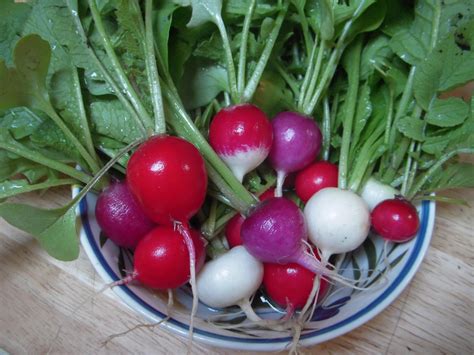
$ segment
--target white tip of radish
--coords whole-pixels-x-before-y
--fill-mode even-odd
[[[363,187],[361,194],[362,199],[368,204],[370,211],[371,211],[381,202],[385,200],[394,198],[400,192],[395,189],[389,185],[384,184],[371,177],[367,181]]]
[[[354,250],[362,244],[368,235],[370,227],[370,211],[365,201],[356,194],[351,191],[334,188],[325,188],[313,195],[307,203],[304,210],[304,214],[306,218],[310,240],[319,248],[323,251],[323,255],[327,258],[333,254],[345,253]]]
[[[243,181],[243,177],[249,172],[256,168],[265,160],[269,153],[269,148],[260,147],[258,148],[249,148],[245,151],[240,150],[236,151],[231,154],[224,154],[220,153],[219,155],[231,170],[237,179],[241,182]]]
[[[275,191],[274,197],[282,197],[283,195],[283,188],[284,182],[286,178],[287,174],[283,171],[279,170],[278,172],[277,170],[277,179]]]
[[[238,304],[243,299],[252,296],[261,285],[263,278],[263,264],[246,251],[244,246],[236,246],[226,253],[215,259],[206,263],[197,276],[197,286],[199,299],[210,307],[221,308]]]

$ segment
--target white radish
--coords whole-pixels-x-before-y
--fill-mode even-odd
[[[260,319],[253,311],[250,306],[249,300],[259,288],[262,282],[264,270],[262,263],[246,251],[244,246],[236,246],[224,254],[213,260],[206,263],[200,272],[197,277],[197,287],[199,298],[202,302],[213,308],[222,308],[234,305],[239,305],[244,311],[249,319],[259,321]]]
[[[395,196],[401,194],[397,190],[389,185],[382,183],[372,177],[367,180],[362,189],[361,195],[362,199],[366,202],[369,207],[370,211],[371,211],[381,202],[385,200],[395,198]]]
[[[370,212],[367,203],[360,197],[352,191],[332,187],[323,189],[311,197],[305,206],[304,213],[306,220],[309,234],[309,238],[321,251],[323,261],[327,262],[331,255],[349,252],[360,246],[365,240],[368,235],[370,228]]]

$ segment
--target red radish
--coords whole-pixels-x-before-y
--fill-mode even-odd
[[[226,226],[225,231],[225,235],[230,248],[232,248],[238,245],[242,245],[241,234],[241,227],[243,222],[245,218],[241,214],[237,214],[229,220]],[[260,202],[270,198],[274,197],[274,188],[270,188],[263,193],[259,196]]]
[[[229,167],[239,181],[242,181],[244,176],[249,172],[259,166],[267,157],[271,147],[273,136],[271,124],[265,114],[260,109],[253,105],[249,104],[243,104],[224,108],[218,112],[211,122],[209,130],[209,137],[210,143],[213,148]]]
[[[305,252],[306,248],[304,242],[308,238],[306,226],[303,214],[295,203],[285,198],[272,198],[260,203],[251,213],[242,224],[241,233],[242,241],[248,252],[261,261],[269,263],[286,263],[295,262],[303,266],[316,273],[323,275],[329,275],[337,277],[333,271],[329,270],[318,260]]]
[[[311,163],[318,155],[321,147],[322,139],[321,131],[315,121],[310,118],[294,112],[282,112],[275,117],[272,121],[273,131],[273,144],[269,155],[269,159],[272,165],[277,172],[277,186],[275,196],[282,197],[282,189],[284,181],[288,173],[299,171]]]
[[[137,149],[130,159],[127,169],[127,178],[130,189],[151,219],[157,223],[170,225],[177,221],[182,223],[186,222],[199,210],[203,203],[206,195],[207,181],[207,175],[204,161],[199,152],[191,143],[177,137],[163,135],[150,138]]]
[[[297,173],[295,184],[297,194],[303,202],[307,202],[313,195],[322,189],[328,187],[338,187],[338,169],[337,165],[324,161],[318,161],[309,166]]]
[[[230,219],[225,228],[225,235],[230,248],[243,244],[241,238],[241,227],[245,219],[241,214],[236,214],[235,216]]]
[[[95,216],[100,227],[107,237],[120,247],[134,249],[138,243],[155,225],[145,214],[140,206],[133,196],[125,182],[115,182],[104,190],[98,197],[95,209]]]
[[[265,263],[264,268],[263,284],[269,297],[281,307],[286,308],[292,311],[303,308],[307,301],[310,295],[316,275],[312,272],[303,267],[298,264],[294,263],[285,264]],[[318,300],[322,299],[329,289],[329,284],[325,279],[320,279],[320,283],[318,296]]]
[[[417,234],[419,227],[419,218],[416,208],[408,201],[403,198],[396,198],[383,201],[375,207],[371,214],[371,220],[374,231],[385,239],[395,242],[404,242],[409,240]]]
[[[192,144],[181,138],[164,135],[151,137],[133,153],[128,163],[127,170],[128,183],[132,192],[137,198],[144,210],[152,220],[160,224],[173,225],[184,239],[189,252],[189,258],[190,282],[193,294],[193,301],[189,334],[192,336],[193,320],[198,304],[198,298],[195,279],[197,258],[196,253],[188,223],[189,219],[200,209],[205,199],[207,186],[207,174],[204,161],[199,152]]]
[[[134,274],[136,279],[146,286],[155,289],[173,289],[181,286],[190,280],[190,275],[189,253],[186,244],[179,231],[175,230],[172,226],[157,226],[141,240],[136,249],[134,255]],[[204,263],[205,257],[205,251],[203,239],[197,231],[191,230],[191,236],[196,255],[196,271],[200,270]]]

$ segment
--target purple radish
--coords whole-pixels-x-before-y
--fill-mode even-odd
[[[134,249],[138,243],[155,225],[144,213],[132,194],[126,182],[116,182],[103,191],[99,196],[96,204],[95,213],[98,224],[107,237],[120,247]]]
[[[275,197],[281,197],[283,184],[287,174],[298,171],[304,168],[314,161],[321,149],[322,137],[320,129],[314,120],[298,113],[292,112],[282,112],[275,117],[272,121],[273,131],[273,144],[269,154],[269,159],[272,165],[277,172],[277,186],[275,192]]]
[[[241,233],[242,241],[248,252],[261,261],[268,263],[278,263],[283,264],[294,262],[306,268],[315,273],[323,275],[333,275],[333,272],[325,267],[320,261],[306,252],[306,247],[304,243],[308,238],[307,230],[303,214],[296,204],[285,198],[280,197],[266,200],[259,204],[251,213],[242,224]]]
[[[242,182],[244,175],[257,167],[265,160],[269,153],[272,143],[273,136],[272,127],[267,117],[260,109],[253,105],[249,104],[242,104],[225,108],[219,111],[213,119],[210,125],[209,134],[209,140],[211,145],[216,152],[230,168],[238,180]]]

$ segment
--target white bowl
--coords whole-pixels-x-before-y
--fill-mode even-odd
[[[388,259],[392,266],[385,276],[382,284],[365,291],[358,291],[341,286],[334,287],[318,308],[307,330],[303,332],[300,342],[301,346],[311,346],[334,338],[350,331],[363,324],[384,310],[406,287],[418,269],[427,251],[433,231],[435,214],[435,203],[425,201],[418,207],[420,215],[420,229],[417,237],[406,243],[388,245]],[[214,310],[200,303],[197,318],[194,323],[194,339],[213,346],[252,351],[280,351],[288,348],[292,339],[291,334],[274,331],[257,331],[227,330],[219,328],[207,321],[211,316],[234,313],[238,309]],[[124,270],[132,271],[130,253],[119,249],[110,241],[101,240],[100,231],[94,215],[96,196],[90,193],[80,203],[78,210],[82,223],[80,231],[80,238],[83,247],[96,270],[107,284],[123,278]],[[133,283],[112,288],[118,297],[131,308],[141,314],[151,322],[158,322],[167,316],[167,294],[152,291]],[[383,242],[379,237],[373,235],[350,257],[346,257],[341,267],[343,274],[351,278],[358,277],[357,266],[361,270],[385,268],[383,261]],[[175,306],[172,311],[170,319],[161,325],[182,336],[188,336],[189,312],[191,304],[191,294],[188,286],[175,291]],[[257,311],[263,318],[273,318],[281,316],[280,311],[262,297],[257,297]],[[362,271],[361,276],[366,278],[362,285],[366,285],[381,273],[377,270],[368,275],[367,271]],[[242,318],[232,314],[229,319],[237,321]],[[79,189],[73,189],[73,195],[77,194]]]

